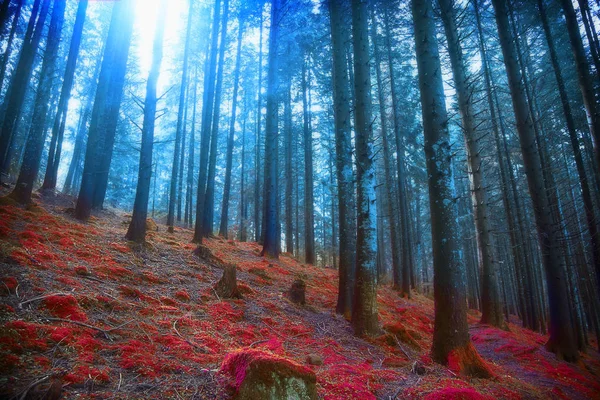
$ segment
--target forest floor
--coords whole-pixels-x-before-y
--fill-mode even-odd
[[[511,323],[509,332],[478,324],[479,312],[469,312],[470,333],[476,348],[498,376],[491,380],[468,379],[459,375],[451,362],[448,368],[431,362],[428,355],[433,333],[433,300],[416,293],[411,299],[402,298],[388,286],[381,287],[378,293],[380,321],[388,332],[374,339],[355,338],[348,321],[334,312],[337,294],[337,271],[303,264],[284,254],[277,261],[261,258],[259,245],[215,238],[204,241],[213,256],[203,260],[193,254],[192,230],[180,228],[170,235],[163,226],[149,234],[147,246],[139,246],[124,240],[128,218],[123,212],[105,211],[83,224],[71,217],[72,198],[45,196],[37,199],[38,204],[22,208],[0,198],[0,394],[0,398],[31,398],[62,386],[64,398],[170,398],[185,399],[224,398],[217,371],[226,354],[236,349],[248,347],[264,350],[308,366],[316,372],[319,395],[326,399],[549,399],[600,399],[600,355],[590,347],[577,365],[559,361],[543,347],[548,338]],[[235,263],[242,300],[221,300],[212,288],[222,275],[222,263]],[[283,294],[297,277],[306,281],[307,306],[292,304]],[[308,355],[320,356],[324,365],[307,365]]]

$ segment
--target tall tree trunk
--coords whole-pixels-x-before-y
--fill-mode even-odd
[[[261,199],[260,194],[261,172],[261,155],[260,151],[261,137],[262,98],[261,90],[263,85],[262,81],[263,63],[263,9],[261,6],[260,8],[259,47],[258,70],[257,97],[256,135],[255,148],[255,173],[254,196],[254,234],[256,242],[260,242],[262,229],[261,228]]]
[[[336,312],[350,317],[352,309],[353,293],[355,278],[355,253],[356,249],[355,226],[356,228],[352,158],[350,97],[345,43],[349,40],[349,33],[347,29],[349,17],[348,2],[344,0],[329,0],[330,21],[332,40],[333,62],[333,90],[335,137],[335,154],[337,185],[337,195],[339,219],[339,285]]]
[[[146,87],[146,95],[144,105],[144,118],[142,128],[142,135],[138,181],[137,185],[132,217],[126,236],[127,239],[142,243],[145,241],[146,231],[146,225],[152,170],[152,157],[157,104],[157,83],[159,78],[163,54],[163,41],[165,26],[165,19],[167,11],[167,0],[161,0],[159,8],[153,45],[153,57]]]
[[[399,252],[399,240],[396,221],[396,213],[394,209],[395,202],[394,195],[394,185],[392,179],[391,153],[389,144],[386,115],[386,109],[384,89],[382,81],[381,64],[382,64],[381,55],[378,49],[377,23],[375,14],[373,10],[371,19],[372,23],[371,32],[371,40],[375,57],[375,64],[379,107],[379,111],[383,149],[384,174],[386,193],[386,211],[390,232],[393,284],[395,289],[400,289],[402,284],[402,275]]]
[[[215,0],[211,38],[210,54],[208,60],[208,67],[204,75],[204,80],[203,105],[201,125],[201,140],[199,170],[196,209],[196,218],[193,242],[198,243],[202,243],[202,230],[207,178],[208,174],[208,159],[210,147],[211,127],[214,101],[215,85],[215,78],[217,62],[218,40],[220,13],[220,0]]]
[[[285,189],[285,229],[286,251],[292,255],[294,250],[293,231],[293,212],[292,208],[293,194],[293,174],[292,170],[293,158],[293,150],[292,146],[293,142],[292,117],[291,94],[292,75],[287,76],[287,82],[285,96],[284,112],[285,152],[285,180],[286,184]]]
[[[63,27],[66,4],[66,0],[56,0],[54,4],[46,44],[34,106],[32,121],[26,143],[24,155],[17,182],[10,196],[22,204],[28,204],[31,200],[31,194],[39,172],[45,135],[46,120],[50,110],[50,101],[54,78],[56,74],[59,43]]]
[[[269,44],[268,61],[266,115],[265,140],[265,175],[264,179],[265,195],[264,201],[265,223],[265,231],[263,247],[261,255],[273,258],[279,258],[279,241],[278,196],[278,112],[277,89],[279,32],[282,14],[281,0],[272,0],[271,7],[271,23],[269,35]]]
[[[596,165],[596,174],[600,167],[600,111],[597,104],[594,92],[594,86],[590,74],[587,59],[580,34],[577,19],[573,5],[570,0],[561,0],[566,21],[567,28],[575,60],[578,80],[584,103],[590,122],[590,129],[593,142],[594,154]],[[595,273],[597,280],[597,289],[600,294],[600,265],[595,257],[594,262]],[[599,251],[596,245],[593,251]],[[595,239],[599,240],[598,234]]]
[[[314,264],[316,260],[315,253],[314,213],[314,206],[313,163],[312,135],[311,122],[311,113],[308,102],[308,93],[310,90],[310,72],[307,67],[308,57],[306,54],[302,68],[302,88],[303,110],[303,124],[304,156],[305,171],[304,178],[304,204],[305,208],[304,215],[305,241],[305,262],[308,264]]]
[[[238,35],[235,70],[234,75],[234,82],[231,117],[229,135],[227,144],[226,165],[226,172],[223,192],[223,196],[221,214],[220,230],[219,234],[227,239],[228,235],[228,216],[232,169],[235,128],[237,104],[241,59],[241,49],[243,33],[243,21],[239,19]]]
[[[184,217],[184,221],[186,225],[190,226],[193,220],[192,215],[193,202],[194,168],[195,137],[197,102],[197,89],[198,67],[196,67],[194,79],[193,98],[192,117],[188,155],[188,164],[186,188],[186,197]]]
[[[352,41],[354,52],[355,125],[355,138],[357,202],[356,277],[352,313],[352,325],[356,335],[374,335],[379,331],[378,322],[376,283],[376,256],[377,250],[375,188],[375,171],[373,162],[371,104],[370,61],[368,30],[367,3],[363,0],[352,0]]]
[[[538,238],[542,254],[542,262],[546,273],[550,311],[550,338],[546,346],[551,351],[556,353],[558,357],[571,361],[576,361],[579,357],[569,321],[568,297],[564,267],[561,263],[561,256],[558,243],[558,234],[547,196],[541,169],[540,156],[535,145],[535,136],[532,118],[525,97],[521,73],[518,66],[517,54],[510,30],[506,0],[493,0],[500,43],[502,47],[517,126],[528,184],[534,210],[536,227],[538,231]]]
[[[2,63],[0,66],[0,91],[3,86],[4,81],[8,65],[12,53],[13,47],[13,42],[16,35],[17,29],[19,25],[22,11],[25,0],[18,0],[14,14],[10,32],[7,40],[6,49],[2,57]],[[5,0],[6,3],[9,3],[9,0]]]
[[[387,54],[390,75],[390,82],[392,98],[392,106],[394,118],[394,134],[396,142],[398,179],[398,192],[399,208],[398,212],[400,220],[400,233],[402,262],[401,263],[402,277],[400,286],[402,295],[410,297],[410,272],[412,268],[412,261],[410,257],[410,232],[406,184],[405,159],[404,153],[403,138],[401,132],[401,126],[399,110],[399,101],[396,89],[394,70],[394,64],[392,59],[391,38],[388,10],[384,9]],[[397,281],[394,285],[398,285]]]
[[[8,173],[12,158],[14,139],[18,129],[26,90],[31,77],[37,49],[39,45],[47,16],[51,0],[35,0],[32,9],[30,18],[21,49],[16,67],[9,86],[6,93],[2,107],[4,113],[2,125],[2,130],[0,134],[0,181],[4,180],[4,174]]]
[[[55,189],[57,181],[58,168],[59,166],[68,108],[68,104],[74,80],[75,70],[79,52],[88,3],[88,0],[81,0],[78,5],[77,13],[72,35],[62,89],[52,130],[52,134],[46,169],[45,176],[42,188],[47,189]]]
[[[123,91],[133,28],[135,0],[122,0],[114,4],[113,10],[98,82],[88,137],[82,180],[75,212],[76,219],[87,220],[91,213],[92,208],[101,208],[106,191],[109,169]]]
[[[177,196],[177,187],[180,159],[183,155],[181,149],[184,112],[186,104],[185,98],[187,85],[190,39],[193,14],[193,1],[189,0],[187,27],[186,30],[186,38],[184,50],[183,66],[179,98],[178,114],[175,138],[173,160],[169,190],[169,199],[167,221],[168,231],[173,232],[175,216],[175,208]]]
[[[468,84],[467,70],[456,24],[457,17],[452,0],[439,0],[441,15],[446,35],[453,76],[466,147],[470,186],[475,224],[479,266],[481,273],[481,309],[482,313],[481,322],[502,328],[506,327],[503,315],[498,286],[494,244],[492,240],[490,221],[488,217],[488,196],[482,170],[482,165],[474,115],[472,89]]]
[[[463,374],[481,377],[489,377],[491,373],[478,356],[470,340],[468,331],[465,274],[460,255],[456,208],[451,165],[452,152],[449,141],[448,120],[441,71],[441,67],[435,29],[435,25],[431,0],[412,0],[412,9],[421,100],[429,190],[434,272],[434,287],[435,317],[432,353],[432,360],[446,365],[451,355],[459,359]]]
[[[575,160],[584,207],[588,229],[591,241],[592,257],[592,262],[597,275],[600,270],[600,236],[597,230],[596,219],[592,197],[587,177],[578,137],[573,116],[559,62],[548,20],[545,7],[542,0],[538,0],[538,8],[544,31],[558,88],[569,137]]]

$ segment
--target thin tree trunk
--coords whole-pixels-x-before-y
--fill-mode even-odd
[[[293,143],[291,97],[291,74],[287,79],[287,85],[285,93],[284,116],[285,148],[285,180],[286,184],[285,191],[285,228],[286,252],[293,254],[294,245],[293,236],[293,212],[292,208],[293,194],[293,175],[292,170],[293,156],[292,141]]]
[[[265,195],[265,205],[264,210],[265,214],[264,241],[263,248],[261,255],[273,258],[279,258],[279,242],[278,197],[278,114],[277,89],[278,61],[279,31],[281,20],[281,0],[272,0],[271,7],[271,23],[269,35],[268,69],[267,80],[267,90],[265,140],[265,175],[264,179]]]
[[[303,110],[303,117],[304,161],[305,166],[304,183],[304,204],[305,208],[304,215],[305,241],[305,263],[310,264],[314,264],[316,260],[315,256],[314,221],[313,166],[312,131],[310,126],[311,114],[307,100],[310,89],[310,72],[307,67],[308,58],[305,54],[305,58],[302,68],[302,88]]]
[[[228,237],[228,217],[229,203],[231,184],[232,164],[234,141],[236,114],[241,60],[241,48],[243,33],[243,21],[239,20],[236,62],[234,76],[234,84],[231,115],[230,128],[227,146],[226,163],[226,173],[224,185],[222,206],[220,228],[220,235],[226,238]]]
[[[259,50],[258,69],[257,98],[256,136],[255,149],[255,174],[254,197],[254,234],[256,242],[260,242],[262,229],[261,228],[261,200],[260,193],[261,171],[260,149],[261,139],[262,96],[261,92],[262,86],[263,44],[263,10],[261,6],[259,13],[260,13],[260,17]]]
[[[169,199],[167,219],[167,224],[169,232],[173,232],[175,216],[175,209],[177,194],[177,185],[180,160],[180,154],[182,138],[183,122],[188,73],[188,65],[190,40],[193,12],[193,1],[189,0],[188,15],[185,46],[184,48],[183,67],[179,98],[178,115],[175,138],[174,151],[169,193]]]
[[[51,140],[44,180],[42,188],[47,189],[55,189],[57,181],[57,177],[64,134],[69,101],[74,80],[75,70],[79,53],[83,29],[87,13],[88,0],[81,0],[78,5],[77,13],[72,35],[62,89],[58,105],[58,110],[54,120]]]
[[[16,35],[17,28],[18,28],[23,7],[25,0],[18,0],[14,14],[10,32],[7,40],[6,49],[2,57],[2,63],[0,67],[0,91],[3,85],[7,70],[9,61],[12,53],[13,47],[13,42]],[[9,3],[9,0],[5,0],[6,3]]]
[[[142,137],[138,180],[133,210],[132,219],[129,225],[126,235],[127,239],[143,243],[146,235],[146,223],[148,208],[149,196],[152,172],[152,161],[154,134],[157,104],[157,87],[163,55],[163,41],[165,26],[165,19],[167,11],[167,0],[161,0],[160,7],[158,14],[153,45],[153,58],[146,86],[146,96],[144,104],[144,118],[142,128]]]

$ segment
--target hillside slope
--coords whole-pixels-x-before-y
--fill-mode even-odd
[[[56,199],[23,209],[2,198],[0,218],[0,397],[31,396],[61,387],[65,398],[223,398],[223,392],[215,375],[226,353],[244,347],[262,349],[306,365],[308,356],[322,360],[324,365],[309,365],[316,372],[319,394],[326,399],[412,398],[439,399],[585,399],[600,398],[600,356],[591,348],[578,365],[560,362],[542,346],[547,338],[510,323],[510,333],[477,323],[479,316],[475,311],[469,315],[473,343],[498,376],[493,380],[471,380],[458,376],[452,362],[447,368],[432,363],[428,356],[433,327],[433,301],[419,294],[407,301],[385,286],[378,291],[380,318],[384,330],[379,338],[365,340],[354,337],[348,321],[334,313],[337,289],[337,271],[305,265],[285,255],[278,260],[260,258],[258,245],[214,238],[205,242],[210,252],[208,259],[195,256],[191,230],[180,228],[172,235],[163,228],[150,233],[146,247],[124,241],[127,216],[106,211],[86,224],[75,221]],[[221,300],[212,288],[221,276],[223,263],[235,263],[242,300]],[[307,306],[297,306],[282,295],[298,277],[307,283]]]

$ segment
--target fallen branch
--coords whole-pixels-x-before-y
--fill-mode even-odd
[[[20,303],[19,302],[19,307],[21,307],[26,304],[39,300],[40,300],[54,296],[65,296],[72,295],[69,293],[64,293],[61,292],[57,293],[53,293],[36,297],[33,298]]]
[[[112,341],[111,337],[107,334],[110,332],[121,328],[135,321],[133,320],[129,321],[116,327],[113,327],[109,329],[104,329],[91,325],[82,322],[59,318],[48,317],[47,319],[50,321],[54,321],[70,323],[76,325],[84,327],[98,331],[104,334],[104,335],[108,340]]]
[[[27,398],[26,397],[29,391],[36,386],[46,381],[50,378],[50,375],[48,375],[44,377],[37,380],[32,383],[24,390],[19,398],[19,400],[23,400]]]
[[[397,344],[400,349],[404,354],[407,358],[408,360],[412,360],[412,359],[409,355],[404,349],[396,335],[393,335],[394,338]]]

